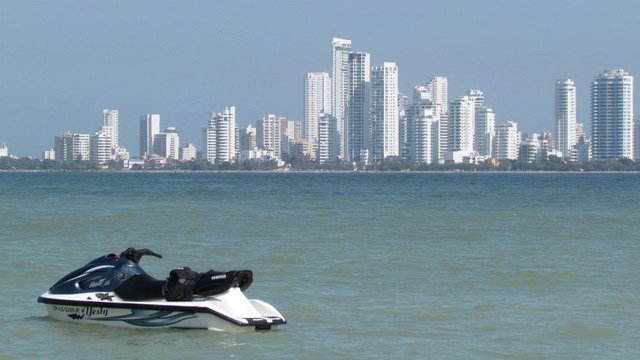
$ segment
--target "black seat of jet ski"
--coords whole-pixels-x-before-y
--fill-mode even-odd
[[[117,296],[124,300],[131,301],[141,301],[159,299],[163,299],[163,287],[165,283],[165,280],[158,280],[146,274],[139,274],[141,275],[136,275],[128,279],[114,290]]]

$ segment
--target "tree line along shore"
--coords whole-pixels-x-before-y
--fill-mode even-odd
[[[129,168],[124,166],[124,161],[111,161],[104,166],[99,166],[89,161],[73,161],[59,162],[52,160],[43,160],[26,157],[21,158],[1,157],[0,162],[0,170],[5,171],[22,170],[31,171],[178,171],[324,171],[488,171],[502,172],[507,171],[552,171],[556,172],[609,171],[640,171],[640,163],[629,159],[614,159],[584,163],[567,162],[552,157],[549,161],[532,163],[523,161],[505,160],[495,163],[487,162],[479,164],[413,164],[408,162],[394,161],[385,161],[368,165],[337,161],[329,162],[322,164],[307,160],[296,160],[280,168],[275,160],[267,161],[246,160],[229,163],[212,164],[203,160],[197,160],[185,162],[168,162],[160,167],[156,166],[151,162],[146,162],[142,165],[137,164]]]

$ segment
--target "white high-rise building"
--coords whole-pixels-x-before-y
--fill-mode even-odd
[[[439,148],[440,161],[444,161],[445,154],[449,151],[448,145],[449,145],[448,139],[449,137],[448,131],[449,127],[449,117],[448,115],[449,111],[448,107],[449,103],[448,96],[448,79],[443,76],[434,76],[426,86],[431,96],[431,100],[440,113],[439,128],[440,133],[439,137],[440,139],[439,143],[440,149]]]
[[[236,152],[236,138],[235,140],[236,132],[236,115],[235,106],[226,107],[222,113],[217,114],[214,118],[216,129],[216,162],[231,162],[235,160]]]
[[[496,131],[494,149],[494,155],[495,159],[504,160],[508,159],[513,160],[518,160],[520,138],[520,134],[518,131],[517,123],[512,121],[505,122],[507,123],[496,126]]]
[[[180,143],[178,134],[175,127],[168,127],[164,133],[160,133],[155,135],[154,144],[154,154],[167,159],[179,160]]]
[[[280,160],[282,157],[281,149],[282,135],[280,127],[283,117],[277,117],[273,114],[268,114],[268,115],[257,121],[257,142],[258,148],[273,152],[273,155]]]
[[[370,123],[371,77],[370,54],[365,52],[351,52],[348,57],[349,72],[348,85],[348,97],[346,105],[346,131],[340,132],[341,120],[336,116],[338,123],[338,130],[341,134],[340,145],[340,158],[344,160],[359,161],[362,153],[368,151],[370,146]]]
[[[331,110],[332,97],[331,99],[331,80],[328,73],[324,72],[311,72],[306,74],[304,86],[304,138],[313,144],[317,144],[318,118],[321,113],[329,113]]]
[[[70,131],[67,131],[62,134],[55,136],[54,141],[54,147],[55,157],[56,161],[61,162],[67,161],[72,159],[71,156],[71,152],[70,139],[72,135]]]
[[[115,109],[103,109],[103,132],[112,139],[112,147],[119,147],[119,111]]]
[[[476,107],[480,107],[484,106],[484,94],[482,90],[476,89],[471,89],[467,91],[467,96],[474,101],[474,103]]]
[[[441,113],[448,113],[448,106],[449,102],[448,97],[448,79],[443,76],[434,76],[427,85],[431,94],[431,99],[436,106],[440,106]]]
[[[90,160],[90,134],[73,134],[72,151],[72,160],[86,161]]]
[[[203,149],[202,158],[211,163],[215,163],[216,159],[216,134],[215,127],[207,126],[209,127],[203,128],[203,144],[202,142]]]
[[[440,76],[435,76],[425,85],[421,85],[414,87],[414,101],[418,100],[422,102],[426,100],[430,100],[440,113],[444,113],[448,112],[448,81],[446,77]]]
[[[461,152],[464,154],[471,154],[474,150],[474,136],[473,136],[475,117],[475,100],[468,96],[462,96],[452,100],[449,106],[448,129],[448,152]]]
[[[231,162],[235,161],[237,152],[236,149],[236,115],[235,106],[225,107],[224,111],[220,113],[211,113],[210,115],[208,127],[203,130],[204,139],[203,144],[203,155],[207,161],[212,163]]]
[[[400,159],[403,161],[410,159],[409,123],[408,112],[410,105],[409,101],[407,96],[401,93],[398,93],[398,103],[399,125],[399,137],[400,155]]]
[[[179,160],[180,150],[180,145],[179,136],[175,128],[176,127],[168,127],[165,132],[167,134],[166,149],[166,158],[170,159]]]
[[[285,118],[281,118],[280,130],[283,137],[287,137],[291,140],[296,140],[302,138],[301,123],[300,121],[293,120],[289,120]]]
[[[434,103],[430,85],[420,85],[414,87],[412,104],[407,108],[407,135],[409,146],[409,160],[416,164],[429,163],[438,163],[441,157],[440,151],[441,147],[440,143],[441,141],[440,130],[442,113],[441,112],[441,106]]]
[[[346,155],[346,131],[345,122],[347,102],[349,95],[349,55],[351,52],[351,40],[337,38],[333,38],[332,43],[332,108],[331,112],[336,118],[338,122],[338,129],[341,139],[341,153],[340,155],[343,159]]]
[[[285,118],[282,118],[280,126],[281,136],[281,153],[283,154],[290,155],[290,149],[291,145],[297,140],[302,140],[302,123],[299,121],[289,120]]]
[[[239,137],[240,151],[244,151],[255,150],[257,147],[257,132],[255,127],[251,125],[247,125],[247,126],[241,129]]]
[[[473,150],[478,152],[476,124],[477,124],[479,120],[478,117],[484,106],[484,94],[482,90],[475,89],[471,89],[467,91],[467,96],[473,101],[474,105],[474,117],[472,126],[473,140]]]
[[[195,145],[191,143],[188,143],[187,145],[181,148],[180,149],[180,160],[183,161],[191,161],[196,159],[197,157],[197,149]]]
[[[147,114],[140,117],[139,122],[139,154],[140,158],[150,157],[153,153],[154,147],[154,141],[155,135],[160,133],[160,114]]]
[[[544,153],[543,138],[540,134],[534,133],[525,137],[520,141],[519,146],[518,161],[530,162],[528,163],[543,161]]]
[[[481,107],[480,109],[476,108],[476,122],[475,127],[476,131],[475,144],[477,153],[482,156],[491,157],[493,152],[493,142],[495,135],[495,114],[491,108]]]
[[[409,108],[408,113],[408,131],[410,160],[416,164],[425,164],[438,163],[440,157],[439,152],[439,127],[440,111],[433,104],[430,100],[419,101],[419,97]]]
[[[371,157],[374,162],[379,162],[389,157],[400,157],[399,134],[398,87],[398,68],[395,62],[384,62],[382,66],[376,66],[371,69],[371,101],[370,124],[370,147]]]
[[[419,85],[414,87],[413,95],[413,99],[414,103],[423,103],[427,101],[433,103],[433,95],[429,86],[430,85]]]
[[[592,136],[591,143],[593,160],[617,159],[624,158],[633,159],[634,152],[633,129],[633,77],[620,68],[603,72],[595,78],[591,85],[591,122]]]
[[[332,114],[324,113],[320,114],[318,126],[318,145],[316,151],[316,161],[321,164],[338,159],[339,153],[339,143],[340,139],[337,124],[337,120]]]
[[[109,126],[102,126],[99,131],[90,137],[90,158],[92,163],[99,165],[103,165],[113,159],[112,155],[112,151],[113,145],[111,136],[112,132],[112,128]]]
[[[584,136],[579,136],[576,145],[576,162],[582,164],[590,162],[591,158],[591,145],[588,139]]]
[[[576,112],[576,87],[574,82],[569,79],[555,81],[555,116],[556,138],[556,148],[562,155],[565,159],[569,158],[577,142],[576,129],[576,123],[577,119]]]
[[[90,134],[82,134],[66,132],[62,135],[56,137],[56,146],[55,151],[65,156],[58,159],[60,161],[89,161],[90,159],[91,148],[90,143]]]

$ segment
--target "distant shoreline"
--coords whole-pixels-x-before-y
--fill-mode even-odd
[[[227,173],[231,174],[244,173],[258,173],[263,174],[267,173],[280,174],[397,174],[401,173],[410,174],[472,174],[476,173],[489,174],[626,174],[639,174],[640,170],[632,170],[626,171],[614,170],[608,171],[598,170],[570,171],[548,170],[515,170],[511,171],[507,170],[387,170],[383,171],[379,170],[359,170],[355,171],[345,170],[194,170],[88,170],[49,170],[5,169],[1,169],[0,173],[83,173],[106,174],[118,173],[127,174],[159,174],[182,173]]]

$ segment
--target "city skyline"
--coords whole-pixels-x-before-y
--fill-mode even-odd
[[[102,109],[119,109],[120,144],[136,154],[138,117],[148,113],[161,113],[164,123],[174,125],[186,142],[199,143],[201,129],[209,114],[231,104],[237,107],[237,123],[244,126],[272,113],[294,120],[304,120],[301,95],[305,72],[331,72],[330,38],[339,37],[354,40],[353,50],[370,52],[372,66],[394,61],[400,70],[399,91],[409,96],[414,86],[426,83],[432,76],[443,75],[449,79],[449,99],[462,96],[470,89],[482,89],[498,122],[515,121],[523,132],[555,131],[554,106],[554,81],[571,78],[577,87],[577,121],[589,127],[589,86],[594,77],[604,70],[621,68],[633,75],[639,72],[640,53],[632,41],[640,26],[632,15],[640,6],[632,2],[615,2],[626,10],[615,17],[599,17],[597,24],[589,20],[598,14],[606,14],[612,5],[545,1],[515,4],[500,1],[485,3],[398,3],[395,15],[385,17],[386,26],[352,21],[358,17],[375,19],[382,16],[371,3],[355,2],[343,5],[344,10],[337,16],[329,9],[342,3],[332,1],[321,4],[290,4],[272,7],[253,2],[248,11],[240,4],[194,4],[176,8],[168,3],[116,4],[110,7],[96,2],[82,5],[10,2],[4,15],[0,15],[0,39],[4,45],[0,75],[0,142],[6,142],[11,152],[23,156],[39,157],[42,150],[51,146],[51,137],[69,130],[85,133],[94,133]],[[407,24],[402,20],[414,13],[443,15],[429,17],[429,26]],[[146,13],[159,25],[153,31],[146,29],[134,20]],[[316,28],[306,24],[312,17],[329,16],[332,26]],[[465,34],[473,34],[482,41],[460,43],[455,41]],[[214,24],[207,24],[208,14],[220,12],[227,14]],[[279,23],[277,27],[260,26],[262,16]],[[608,25],[615,37],[597,30]],[[475,21],[463,14],[461,8],[475,15]],[[303,37],[293,29],[303,29]],[[482,23],[478,18],[493,20]]]
[[[484,106],[484,91],[472,88],[449,102],[451,111],[445,112],[448,87],[446,77],[436,76],[426,84],[414,86],[413,101],[398,91],[397,64],[387,61],[381,66],[370,66],[368,53],[347,50],[344,56],[346,63],[334,62],[333,74],[339,68],[347,68],[348,90],[344,102],[345,114],[341,126],[335,116],[324,112],[323,108],[337,108],[329,105],[329,73],[307,73],[303,90],[305,121],[293,120],[271,114],[256,121],[256,127],[236,125],[235,106],[226,107],[223,113],[210,113],[209,125],[203,129],[202,159],[214,164],[259,158],[274,159],[281,165],[283,157],[294,153],[320,163],[333,159],[366,164],[379,163],[385,159],[406,160],[415,164],[430,163],[479,163],[492,158],[498,160],[507,159],[531,162],[545,161],[550,154],[571,161],[588,162],[592,155],[595,160],[618,158],[639,159],[638,124],[633,114],[633,77],[622,69],[607,70],[595,77],[591,84],[591,122],[594,133],[593,147],[582,123],[575,123],[575,84],[570,78],[555,82],[555,141],[553,132],[521,133],[516,122],[510,121],[496,125],[493,109]],[[102,109],[103,123],[93,135],[68,131],[55,136],[53,148],[43,150],[41,159],[54,159],[59,161],[88,160],[103,167],[110,160],[129,160],[131,155],[119,143],[119,111],[115,109]],[[139,120],[139,157],[126,165],[142,164],[139,159],[150,160],[161,166],[168,160],[194,160],[197,148],[191,142],[181,149],[178,131],[172,126],[160,133],[160,114],[145,114]],[[336,41],[351,44],[350,40],[333,38],[334,58]],[[3,157],[8,155],[6,144],[2,143]],[[254,147],[248,146],[251,142],[244,134],[255,139]],[[315,130],[317,138],[310,134],[310,125]],[[333,120],[335,129],[326,128]],[[310,79],[320,76],[320,81]]]
[[[332,38],[332,73],[337,81],[332,81],[327,72],[307,72],[302,91],[305,120],[292,120],[271,113],[257,121],[254,135],[251,125],[238,127],[235,106],[226,107],[223,113],[210,112],[209,125],[203,129],[201,158],[212,164],[229,163],[243,159],[275,159],[280,166],[285,164],[282,157],[306,157],[319,163],[335,160],[364,164],[403,160],[416,164],[429,163],[466,163],[477,164],[490,160],[523,160],[529,162],[547,161],[551,155],[570,161],[606,160],[610,158],[639,160],[638,127],[633,111],[633,76],[622,69],[607,70],[595,77],[591,85],[591,126],[593,130],[593,143],[584,131],[584,124],[576,122],[576,85],[571,79],[557,80],[554,85],[555,133],[544,130],[527,134],[519,131],[517,122],[511,120],[497,126],[494,110],[485,106],[485,93],[479,89],[469,89],[464,96],[448,100],[448,78],[435,75],[427,84],[414,86],[412,102],[399,91],[398,66],[394,61],[371,66],[371,53],[353,50],[351,39]],[[190,142],[185,150],[188,157],[183,156],[178,132],[173,126],[160,133],[160,114],[146,114],[139,118],[139,157],[130,163],[130,154],[119,143],[119,109],[102,109],[103,124],[94,135],[66,131],[55,136],[54,147],[43,150],[41,158],[61,161],[90,160],[94,165],[105,166],[110,160],[125,160],[127,168],[140,163],[140,159],[152,161],[155,166],[162,166],[168,160],[189,160],[196,149]],[[241,141],[240,133],[256,138],[256,147],[243,148],[250,140]],[[8,150],[3,142],[3,153]]]

